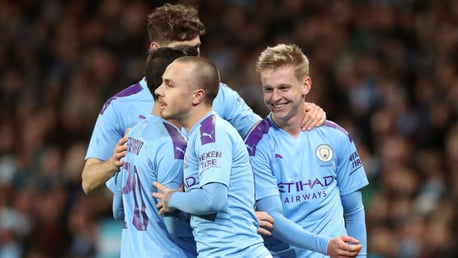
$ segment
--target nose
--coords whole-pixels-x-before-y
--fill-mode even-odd
[[[272,92],[271,99],[274,101],[279,101],[277,100],[281,99],[281,92],[277,89],[273,89]]]
[[[161,83],[161,85],[155,89],[154,94],[158,96],[163,96],[163,90],[162,92],[163,87],[163,83]]]

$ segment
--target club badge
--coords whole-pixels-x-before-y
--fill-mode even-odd
[[[331,160],[333,156],[333,152],[332,148],[329,145],[325,144],[321,144],[323,145],[319,145],[316,150],[316,154],[319,160],[324,161],[322,162],[327,162]]]

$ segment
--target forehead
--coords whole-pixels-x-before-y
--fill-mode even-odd
[[[293,81],[291,80],[297,81],[297,79],[295,75],[295,70],[293,66],[280,66],[282,67],[272,68],[266,69],[261,71],[261,81],[264,83],[283,82],[287,81],[288,82]],[[273,83],[276,84],[278,83]],[[275,85],[270,85],[273,86]]]
[[[182,81],[187,81],[191,79],[190,75],[191,77],[192,68],[189,64],[177,61],[173,61],[172,63],[168,65],[163,75],[163,79],[173,81],[179,82]]]

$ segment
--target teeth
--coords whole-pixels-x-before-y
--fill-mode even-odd
[[[276,104],[271,106],[275,107],[273,108],[282,108],[287,104]]]

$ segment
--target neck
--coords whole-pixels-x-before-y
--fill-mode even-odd
[[[274,116],[276,115],[272,115],[272,119],[276,125],[295,138],[297,137],[302,130],[301,128],[301,124],[304,118],[305,114],[299,113],[298,112],[295,116],[287,118],[278,118]]]
[[[210,112],[212,111],[212,107],[210,106],[201,106],[197,107],[197,106],[191,111],[193,112],[189,112],[187,117],[179,121],[188,133],[196,123]]]

